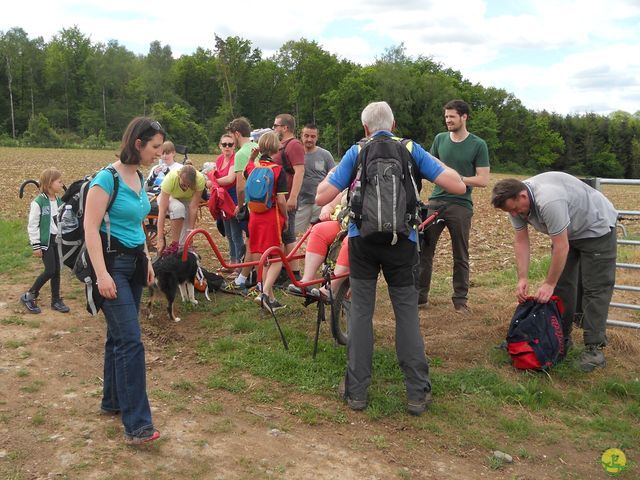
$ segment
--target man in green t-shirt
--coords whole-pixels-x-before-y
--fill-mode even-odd
[[[440,214],[443,221],[437,223],[426,230],[423,247],[420,258],[419,295],[419,305],[427,305],[431,280],[434,254],[439,237],[445,227],[449,230],[452,244],[453,260],[453,293],[452,300],[456,313],[470,314],[468,306],[469,272],[469,235],[473,210],[473,204],[471,194],[473,187],[487,187],[490,171],[488,150],[486,142],[477,136],[467,131],[466,124],[469,117],[469,105],[461,100],[453,100],[444,105],[444,117],[448,132],[439,133],[435,138],[430,153],[458,172],[467,187],[466,193],[459,195],[449,194],[436,185],[429,199],[429,214],[444,204],[446,209]]]

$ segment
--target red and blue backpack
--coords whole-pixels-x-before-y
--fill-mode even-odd
[[[539,303],[529,296],[526,301],[518,305],[511,321],[507,336],[507,350],[511,357],[512,366],[519,369],[545,370],[560,362],[566,355],[561,316],[564,310],[562,302],[558,296],[552,296],[548,303]]]

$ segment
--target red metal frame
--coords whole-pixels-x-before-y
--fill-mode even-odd
[[[286,272],[292,284],[301,288],[323,283],[326,279],[320,278],[305,282],[297,281],[289,264],[290,261],[304,258],[304,254],[297,253],[310,234],[312,226],[307,229],[307,230],[297,242],[292,250],[287,256],[280,247],[273,246],[269,248],[264,252],[259,260],[239,263],[229,263],[225,260],[210,233],[204,229],[200,228],[192,230],[187,236],[185,240],[182,261],[187,261],[188,249],[192,242],[193,237],[198,234],[204,235],[208,242],[221,266],[228,269],[242,268],[250,266],[257,266],[257,281],[261,283],[263,270],[266,264],[277,262],[282,262]],[[339,275],[332,275],[331,280],[347,277],[350,272],[346,272]]]
[[[186,261],[188,253],[188,247],[191,245],[193,237],[198,234],[203,234],[214,252],[219,262],[223,268],[231,269],[242,268],[250,266],[257,266],[257,281],[261,283],[264,266],[276,262],[282,262],[284,268],[292,284],[300,288],[321,284],[326,280],[323,278],[315,278],[309,281],[304,282],[296,280],[289,264],[290,261],[304,258],[304,255],[297,253],[310,234],[313,224],[305,232],[288,255],[284,253],[280,247],[274,246],[269,248],[264,252],[259,260],[239,263],[227,263],[209,232],[201,228],[192,230],[186,237],[183,251],[182,260]],[[436,220],[442,210],[437,210],[430,215],[416,228],[421,231],[427,226]],[[347,277],[349,276],[349,271],[338,275],[332,274],[331,280]]]

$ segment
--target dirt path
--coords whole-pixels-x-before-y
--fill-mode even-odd
[[[0,331],[0,383],[0,477],[9,479],[86,478],[212,478],[380,479],[395,478],[470,479],[476,478],[535,479],[558,478],[556,468],[566,472],[566,462],[576,462],[576,468],[587,459],[570,447],[561,464],[552,452],[530,450],[544,465],[531,475],[531,462],[518,461],[497,471],[489,467],[489,451],[461,448],[454,439],[413,428],[410,417],[403,416],[382,421],[372,421],[343,407],[347,422],[308,425],[281,404],[260,404],[246,395],[211,389],[205,385],[212,366],[199,364],[193,351],[197,336],[191,327],[198,321],[192,315],[166,333],[181,340],[182,349],[169,348],[155,326],[143,323],[148,365],[148,384],[155,422],[163,438],[153,446],[138,448],[125,446],[122,441],[122,428],[118,417],[107,417],[98,413],[101,392],[103,319],[85,314],[78,300],[68,299],[73,313],[65,315],[44,308],[42,315],[26,315],[17,300],[25,286],[16,285],[3,278],[0,317],[5,320]],[[315,397],[289,392],[286,402],[305,401],[335,409],[339,401],[334,397]],[[192,386],[184,391],[174,387],[186,378]],[[262,380],[247,376],[249,391]]]

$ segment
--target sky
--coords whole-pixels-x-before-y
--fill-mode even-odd
[[[618,110],[640,112],[640,0],[406,0],[402,2],[386,0],[339,0],[272,2],[246,0],[238,2],[177,1],[133,2],[129,0],[24,0],[5,2],[0,17],[0,32],[19,26],[32,38],[42,36],[47,42],[62,29],[76,26],[95,43],[113,39],[135,53],[147,54],[152,40],[170,46],[175,57],[193,53],[197,47],[214,50],[214,33],[222,37],[239,36],[262,50],[264,58],[271,56],[284,42],[304,38],[315,41],[325,50],[363,65],[373,62],[389,48],[404,44],[407,55],[430,57],[445,67],[457,70],[471,82],[504,89],[518,97],[527,108],[564,114],[607,113]]]

